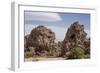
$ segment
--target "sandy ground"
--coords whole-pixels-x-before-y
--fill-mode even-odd
[[[58,58],[50,58],[40,57],[36,58],[30,57],[32,58],[25,58],[25,62],[32,61],[47,61],[60,60],[65,60],[65,59],[60,57]]]

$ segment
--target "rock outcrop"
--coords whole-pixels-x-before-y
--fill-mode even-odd
[[[27,40],[27,47],[31,46],[35,47],[46,48],[53,44],[55,40],[55,33],[51,31],[52,30],[45,28],[47,27],[41,26],[37,26],[39,27],[34,28],[31,32]]]
[[[77,21],[75,22],[72,24],[71,25],[68,29],[66,34],[64,40],[60,41],[57,43],[55,42],[55,38],[56,40],[55,34],[52,30],[47,28],[43,26],[39,26],[35,28],[33,28],[30,34],[25,36],[24,39],[24,44],[25,50],[24,48],[25,53],[25,55],[24,53],[25,58],[32,57],[54,57],[52,58],[57,57],[63,57],[67,59],[68,59],[72,58],[70,56],[74,57],[73,54],[75,54],[71,52],[76,51],[75,56],[77,52],[78,53],[80,54],[81,51],[82,53],[83,54],[85,55],[83,56],[84,55],[80,56],[77,57],[82,58],[80,57],[84,58],[86,55],[90,56],[90,38],[87,38],[87,34],[84,30],[84,26],[82,25]],[[83,51],[85,51],[85,53],[82,52]]]
[[[36,50],[35,51],[35,54],[39,56],[53,56],[54,57],[59,56],[60,53],[61,55],[61,47],[60,49],[57,43],[55,43],[55,34],[52,30],[45,28],[47,27],[41,26],[37,26],[39,27],[34,28],[28,36],[25,36],[25,41],[24,39],[25,43],[25,46],[24,44],[25,48],[30,49],[32,49],[30,47],[36,48],[32,51]]]
[[[89,49],[90,48],[90,44],[89,46],[90,42],[89,41],[85,41],[87,40],[86,35],[87,37],[87,34],[84,30],[84,25],[82,25],[77,21],[72,24],[71,25],[68,29],[64,39],[63,42],[62,54],[64,54],[69,51],[71,51],[69,50],[75,47],[79,47],[83,49],[86,49],[86,47]],[[87,45],[87,46],[86,46],[86,45]]]

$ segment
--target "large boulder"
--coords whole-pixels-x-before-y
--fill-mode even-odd
[[[50,47],[54,46],[52,45],[55,44],[55,34],[52,30],[45,28],[47,27],[41,26],[37,26],[39,27],[34,28],[31,32],[28,37],[26,35],[25,37],[25,41],[24,39],[25,43],[25,48],[34,47],[35,47],[34,51],[35,49],[35,54],[39,56],[48,56],[50,51]]]
[[[41,26],[37,26],[39,27],[34,28],[31,32],[28,38],[26,44],[27,42],[27,47],[31,46],[36,47],[42,48],[46,48],[53,44],[55,40],[55,33],[49,29],[45,28],[47,27]]]

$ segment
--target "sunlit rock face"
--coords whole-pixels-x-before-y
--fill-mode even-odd
[[[88,39],[86,38],[87,34],[84,30],[84,25],[82,25],[77,21],[72,24],[71,25],[68,29],[64,39],[63,41],[63,45],[62,52],[64,55],[67,51],[71,51],[69,50],[75,47],[81,47],[83,49],[87,49],[88,46],[88,50],[89,48],[90,50],[90,44],[89,46],[90,42],[86,40]],[[86,46],[86,45],[87,45],[87,46]]]
[[[25,41],[24,39],[25,43],[25,48],[29,49],[30,50],[31,50],[30,47],[36,48],[33,50],[35,50],[35,54],[39,56],[53,56],[54,57],[59,56],[60,53],[61,55],[61,48],[57,45],[59,44],[55,43],[55,34],[52,30],[45,28],[47,27],[41,26],[37,26],[39,27],[33,28],[33,29],[27,38],[27,36],[25,36]]]
[[[41,26],[37,26],[39,27],[34,28],[31,32],[28,39],[27,40],[27,46],[41,47],[42,48],[49,47],[49,45],[53,44],[55,40],[55,33],[49,29],[45,28],[47,27]]]

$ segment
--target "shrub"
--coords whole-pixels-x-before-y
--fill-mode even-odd
[[[70,50],[70,54],[68,55],[68,59],[80,59],[85,58],[85,53],[84,55],[85,52],[82,48],[78,47],[76,47]]]
[[[24,53],[24,58],[28,58],[33,57],[33,53],[30,51],[28,51]]]
[[[33,47],[29,47],[25,49],[24,52],[24,57],[27,58],[33,57],[35,54],[35,48]]]

